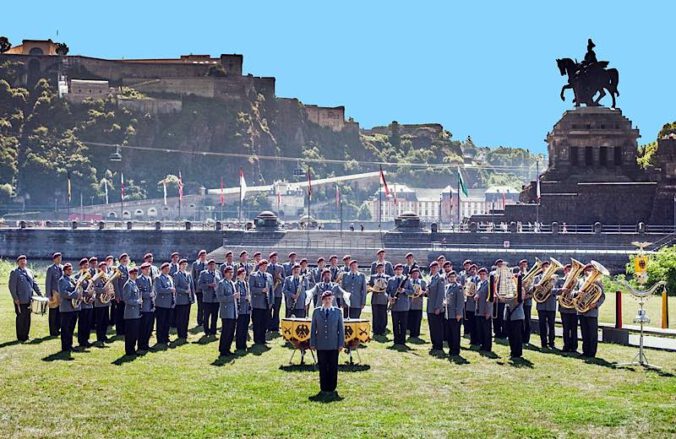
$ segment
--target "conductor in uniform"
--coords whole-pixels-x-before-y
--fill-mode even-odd
[[[27,267],[27,261],[26,256],[22,255],[17,258],[17,267],[10,272],[9,283],[9,288],[14,304],[16,316],[16,330],[17,340],[21,342],[28,341],[31,322],[31,298],[34,292],[38,295],[42,296],[40,289],[36,282],[32,273]]]
[[[320,375],[320,390],[322,395],[333,394],[334,396],[337,385],[338,359],[339,352],[344,348],[344,324],[342,312],[339,308],[332,306],[333,296],[332,291],[324,291],[321,296],[322,306],[314,309],[311,326],[310,348],[317,351],[319,373]]]

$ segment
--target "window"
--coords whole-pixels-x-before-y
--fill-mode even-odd
[[[614,164],[617,166],[621,166],[622,164],[622,148],[620,147],[615,147],[614,150]]]
[[[585,150],[585,166],[592,166],[593,164],[593,148],[591,147],[586,147]]]
[[[600,147],[599,154],[599,164],[604,167],[607,166],[607,156],[608,148],[606,147]]]
[[[572,146],[571,145],[569,154],[570,154],[569,160],[571,165],[578,165],[578,147],[574,146]]]

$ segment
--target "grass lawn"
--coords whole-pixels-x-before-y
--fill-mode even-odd
[[[308,368],[286,367],[291,352],[279,338],[270,341],[268,351],[255,350],[225,363],[218,360],[217,342],[199,344],[200,333],[192,333],[189,344],[163,351],[150,353],[131,362],[120,363],[124,348],[122,339],[104,347],[73,354],[71,361],[58,358],[59,340],[40,338],[47,334],[47,317],[34,317],[31,343],[15,344],[14,317],[5,275],[0,280],[0,437],[60,436],[65,437],[358,437],[442,437],[455,436],[546,437],[674,437],[676,430],[676,359],[676,353],[648,351],[650,361],[667,369],[661,372],[614,368],[611,363],[631,360],[636,349],[600,343],[597,362],[525,349],[523,362],[513,363],[508,358],[508,346],[496,344],[494,359],[464,348],[461,362],[428,355],[429,344],[410,344],[411,351],[391,350],[391,341],[372,341],[361,355],[364,365],[353,368],[341,367],[338,389],[343,400],[326,403],[310,399],[318,392],[318,374]],[[423,339],[428,340],[427,328],[423,326]]]

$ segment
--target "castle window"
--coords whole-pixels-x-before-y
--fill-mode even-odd
[[[615,147],[614,150],[614,164],[617,166],[621,166],[622,164],[622,148],[620,147]]]
[[[584,152],[585,158],[585,166],[592,166],[593,164],[593,148],[591,147],[586,147]]]
[[[571,165],[578,165],[578,147],[576,146],[571,146],[569,152],[570,155],[569,160]]]
[[[604,167],[607,166],[607,158],[608,148],[606,147],[600,147],[599,156],[599,164]]]

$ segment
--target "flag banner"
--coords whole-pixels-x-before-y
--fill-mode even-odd
[[[179,201],[182,201],[183,197],[183,183],[181,171],[179,171],[178,180],[178,189]]]
[[[165,179],[162,181],[163,185],[163,198],[164,204],[166,207],[167,203],[167,188],[166,179]]]
[[[125,197],[125,188],[124,179],[124,175],[125,174],[121,173],[121,184],[120,188],[121,194],[121,200],[123,201]]]
[[[396,183],[393,187],[393,191],[392,193],[394,205],[397,206],[398,204],[398,200],[396,194],[397,190],[396,187]]]
[[[71,177],[70,171],[68,171],[67,174],[67,198],[69,203],[71,202],[72,196]]]
[[[246,198],[247,187],[244,175],[243,168],[240,168],[240,201],[242,201]]]
[[[312,194],[312,179],[310,170],[308,169],[307,173],[308,183],[308,197],[311,198]]]
[[[469,195],[468,192],[467,188],[461,173],[460,167],[458,167],[457,170],[458,183],[460,191],[467,197]]]
[[[380,182],[384,189],[386,197],[391,195],[390,194],[389,190],[385,177],[384,172],[381,165],[380,170]]]
[[[108,188],[107,179],[102,180],[104,181],[105,198],[105,202],[107,206],[109,203],[109,199]]]
[[[537,178],[536,183],[536,198],[538,203],[540,202],[541,194],[540,179],[539,175],[535,178]]]
[[[220,205],[223,206],[224,204],[224,183],[223,178],[221,175],[220,182]]]
[[[281,202],[281,193],[279,192],[277,192],[277,210],[281,209],[280,208]]]
[[[336,201],[336,207],[340,207],[341,200],[341,196],[339,187],[340,186],[336,185],[336,195],[335,193]]]

